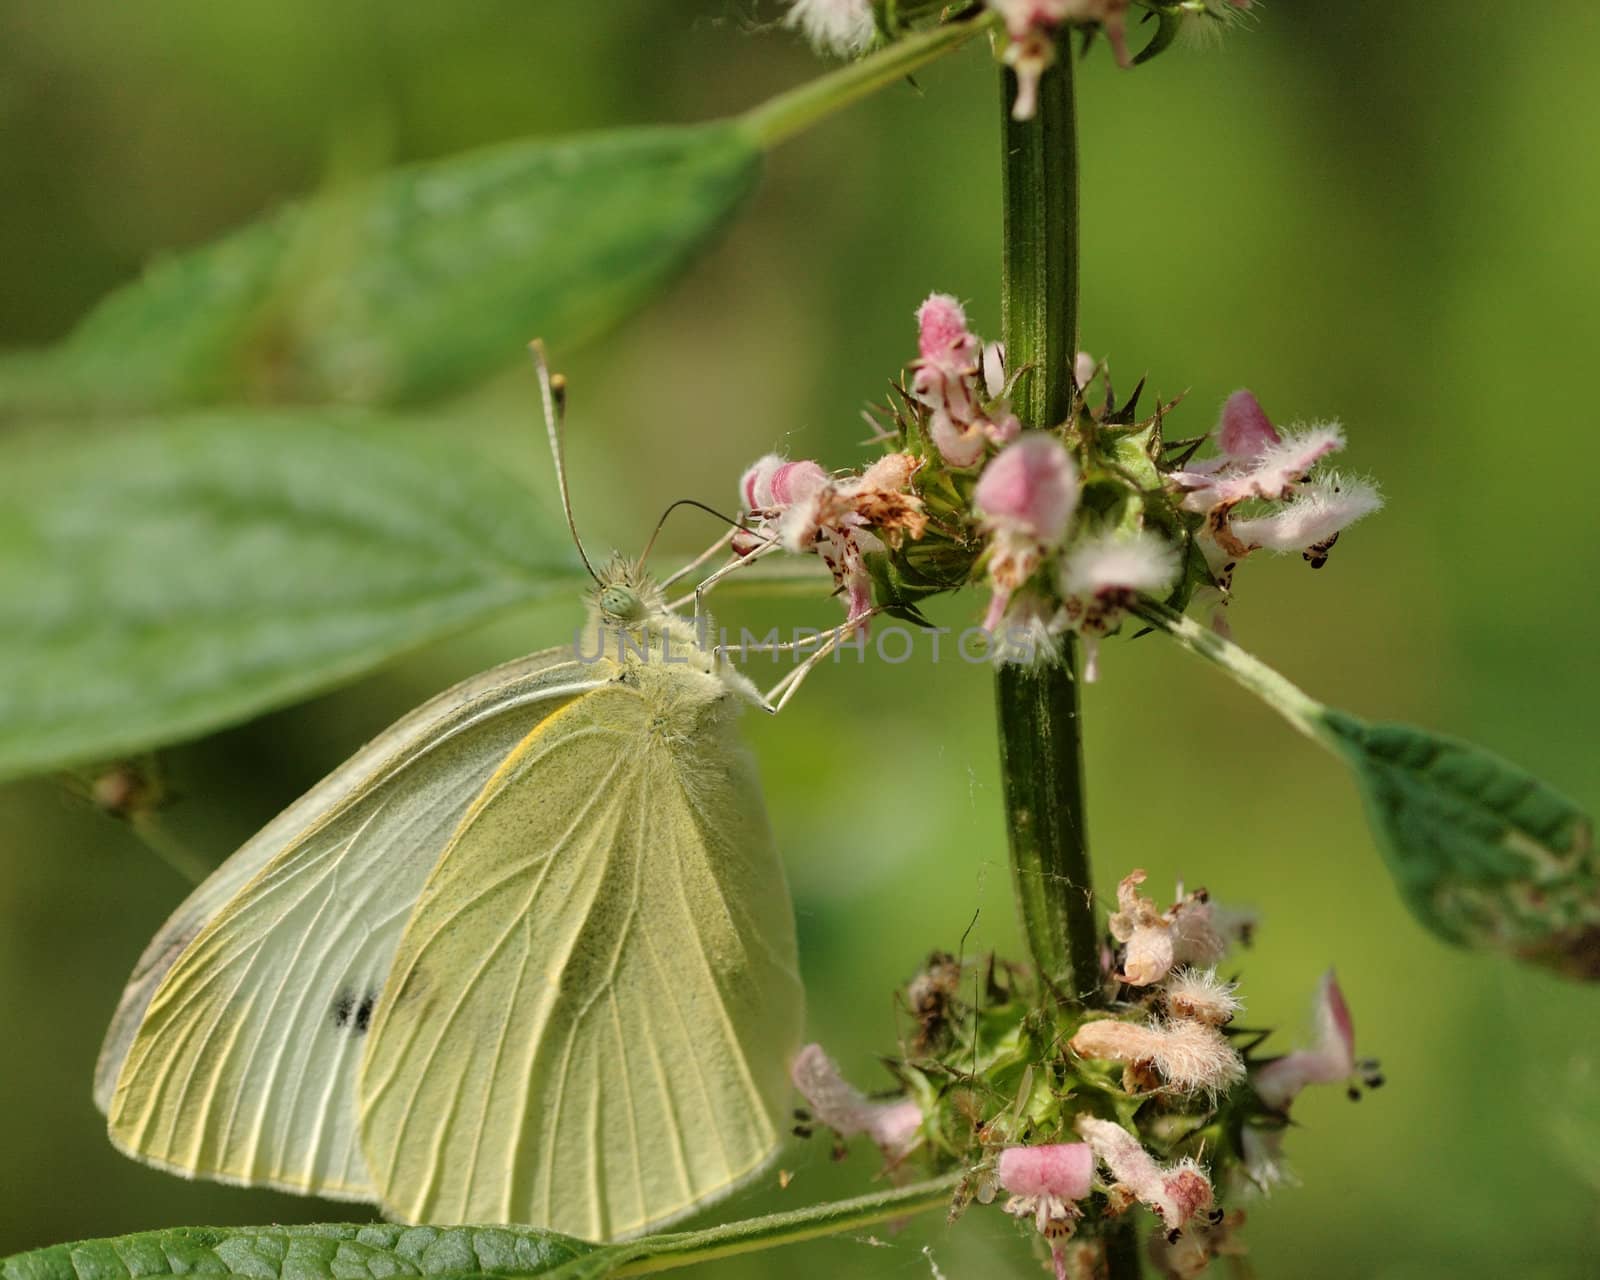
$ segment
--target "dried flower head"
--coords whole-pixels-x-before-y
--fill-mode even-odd
[[[1070,1047],[1082,1057],[1125,1063],[1133,1069],[1130,1084],[1144,1076],[1140,1069],[1153,1067],[1167,1085],[1182,1092],[1219,1094],[1245,1078],[1244,1061],[1213,1024],[1190,1019],[1144,1022],[1107,1018],[1085,1022],[1071,1038]]]
[[[1226,1025],[1244,1008],[1236,993],[1236,984],[1220,979],[1214,968],[1200,969],[1185,967],[1170,974],[1163,986],[1163,1000],[1170,1016],[1176,1019],[1188,1019],[1218,1027]]]
[[[1118,884],[1118,909],[1107,922],[1113,938],[1125,944],[1121,980],[1133,986],[1149,986],[1161,981],[1176,965],[1210,965],[1221,959],[1227,950],[1227,939],[1217,926],[1209,896],[1201,890],[1183,897],[1165,912],[1158,911],[1155,904],[1137,891],[1147,877],[1143,870],[1136,870]]]

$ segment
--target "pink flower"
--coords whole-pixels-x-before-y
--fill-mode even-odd
[[[1005,444],[1020,434],[1020,423],[1004,402],[1005,384],[1003,353],[998,343],[985,346],[969,329],[963,308],[953,296],[933,293],[918,308],[919,356],[912,366],[911,396],[931,410],[928,431],[943,460],[952,467],[964,468],[976,465],[984,456],[990,444]]]
[[[975,490],[975,506],[989,528],[1011,530],[1048,546],[1060,542],[1078,502],[1079,484],[1077,469],[1066,448],[1051,434],[1036,431],[1015,442],[995,458],[984,471]]]
[[[1003,59],[1017,75],[1018,87],[1012,114],[1017,121],[1031,119],[1036,112],[1038,84],[1043,74],[1055,62],[1059,25],[1099,23],[1105,33],[1119,65],[1126,68],[1132,65],[1126,42],[1126,14],[1130,0],[989,0],[990,6],[1004,17],[1009,40]]]
[[[906,537],[919,538],[927,524],[920,499],[909,489],[921,462],[907,453],[882,456],[858,476],[832,478],[814,461],[790,462],[775,454],[763,457],[745,471],[739,486],[747,513],[755,518],[755,534],[736,535],[733,548],[743,555],[775,537],[791,553],[816,553],[828,567],[846,603],[847,622],[856,622],[871,613],[871,579],[864,557]]]
[[[1009,1147],[1002,1151],[998,1161],[997,1174],[1001,1187],[1010,1194],[1033,1197],[1048,1196],[1067,1201],[1083,1200],[1090,1192],[1094,1158],[1089,1147],[1083,1143]]]
[[[986,466],[974,493],[974,506],[991,538],[988,572],[995,591],[983,626],[996,632],[1012,595],[1036,571],[1044,555],[1060,543],[1076,509],[1080,491],[1078,469],[1062,442],[1046,432],[1028,433],[1007,447]]]
[[[1135,1136],[1116,1123],[1081,1114],[1074,1126],[1110,1173],[1117,1187],[1156,1212],[1169,1233],[1177,1232],[1195,1217],[1210,1210],[1214,1202],[1214,1192],[1209,1178],[1195,1161],[1185,1160],[1164,1168],[1153,1159]]]
[[[1284,434],[1277,431],[1253,394],[1241,389],[1226,400],[1213,435],[1219,453],[1168,475],[1186,510],[1204,514],[1207,520],[1197,539],[1222,599],[1212,624],[1226,634],[1221,606],[1226,604],[1237,562],[1255,550],[1300,551],[1314,567],[1321,567],[1341,530],[1383,505],[1376,488],[1368,482],[1331,476],[1312,479],[1312,472],[1324,458],[1344,447],[1344,434],[1337,424],[1323,424]],[[1247,501],[1284,505],[1235,519],[1234,510]]]
[[[776,454],[770,454],[761,458],[744,472],[740,486],[746,509],[753,513],[778,512],[812,495],[828,483],[829,477],[819,464],[811,460],[789,461]]]
[[[1256,1093],[1267,1107],[1277,1111],[1285,1111],[1300,1091],[1308,1084],[1349,1083],[1360,1065],[1367,1066],[1369,1085],[1382,1079],[1374,1074],[1376,1064],[1358,1064],[1355,1058],[1353,1023],[1334,973],[1330,968],[1319,983],[1314,1005],[1314,1036],[1311,1048],[1298,1050],[1268,1063],[1253,1074],[1252,1083]]]
[[[921,1109],[909,1098],[873,1102],[843,1078],[838,1067],[816,1043],[802,1047],[791,1065],[791,1080],[807,1102],[815,1118],[845,1138],[867,1134],[891,1164],[902,1160],[918,1143],[922,1119]]]
[[[1204,466],[1174,473],[1171,478],[1184,490],[1183,507],[1189,511],[1208,512],[1231,507],[1250,499],[1282,501],[1292,496],[1297,485],[1303,482],[1319,460],[1344,447],[1343,431],[1336,425],[1330,424],[1285,437],[1249,457],[1224,457],[1210,461],[1221,463],[1213,469]]]
[[[934,293],[930,295],[918,308],[919,348],[918,371],[952,380],[964,378],[977,370],[981,345],[977,337],[969,331],[963,307],[952,295]]]
[[[1037,1229],[1050,1243],[1057,1277],[1065,1276],[1064,1244],[1072,1235],[1081,1212],[1075,1203],[1090,1195],[1095,1155],[1085,1143],[1009,1147],[1000,1154],[996,1172],[1000,1186],[1011,1195],[1003,1209],[1014,1216],[1033,1219]]]

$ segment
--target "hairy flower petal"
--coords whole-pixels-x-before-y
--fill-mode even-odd
[[[1235,520],[1231,523],[1232,534],[1246,545],[1282,552],[1299,551],[1315,562],[1326,555],[1326,550],[1345,527],[1383,507],[1383,499],[1375,487],[1368,482],[1327,475],[1300,487],[1290,502],[1279,509],[1261,517]]]
[[[872,1101],[844,1079],[838,1067],[816,1043],[802,1047],[791,1065],[791,1079],[818,1120],[847,1138],[863,1133],[869,1135],[887,1158],[893,1160],[903,1156],[916,1144],[923,1118],[917,1104],[909,1099]]]
[[[1009,1147],[1000,1153],[997,1174],[1001,1187],[1011,1194],[1031,1197],[1048,1196],[1065,1201],[1081,1200],[1090,1194],[1095,1155],[1085,1143]]]
[[[1171,479],[1187,491],[1183,500],[1184,509],[1202,512],[1229,507],[1250,499],[1280,501],[1289,497],[1320,459],[1344,447],[1343,430],[1335,424],[1325,424],[1286,436],[1262,450],[1246,467],[1226,467],[1214,473],[1192,470],[1172,473]]]
[[[1187,1019],[1168,1022],[1138,1023],[1108,1018],[1084,1022],[1070,1041],[1071,1048],[1082,1057],[1135,1064],[1151,1063],[1169,1085],[1184,1092],[1221,1092],[1244,1078],[1245,1068],[1238,1054],[1214,1026]]]
[[[1156,593],[1166,590],[1177,577],[1179,566],[1176,552],[1165,540],[1149,532],[1140,531],[1132,533],[1107,533],[1083,538],[1075,544],[1064,562],[1062,573],[1062,591],[1069,596],[1092,597],[1108,592],[1127,593]]]
[[[1221,979],[1214,969],[1183,968],[1172,974],[1164,985],[1163,992],[1168,1012],[1175,1018],[1195,1020],[1213,1026],[1227,1025],[1244,1007],[1236,992],[1236,984]]]
[[[1214,1200],[1213,1188],[1204,1170],[1192,1160],[1181,1161],[1170,1168],[1163,1168],[1144,1148],[1135,1136],[1113,1122],[1081,1114],[1074,1123],[1077,1131],[1119,1184],[1157,1213],[1168,1231],[1180,1229],[1195,1216],[1209,1210]]]

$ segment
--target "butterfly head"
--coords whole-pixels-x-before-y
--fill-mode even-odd
[[[665,603],[660,589],[638,564],[616,555],[597,576],[597,583],[592,599],[601,621],[605,626],[626,628],[644,623],[665,613]]]

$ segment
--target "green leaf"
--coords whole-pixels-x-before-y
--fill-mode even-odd
[[[285,1227],[177,1228],[44,1248],[0,1260],[0,1280],[118,1280],[196,1274],[252,1280],[383,1280],[397,1276],[512,1278],[547,1275],[552,1280],[602,1280],[607,1276],[690,1266],[698,1262],[796,1243],[947,1207],[963,1171],[911,1185],[703,1229],[645,1236],[619,1244],[595,1244],[533,1227],[412,1227],[389,1224],[327,1224]]]
[[[1592,820],[1565,796],[1516,767],[1477,746],[1401,724],[1370,724],[1329,708],[1321,718],[1333,744],[1355,769],[1372,826],[1400,891],[1415,915],[1436,933],[1460,945],[1504,951],[1575,978],[1600,980],[1600,859],[1596,858]]]
[[[0,412],[159,408],[232,400],[275,400],[398,403],[454,392],[511,361],[537,335],[567,344],[597,333],[638,307],[700,249],[750,191],[760,171],[760,154],[749,128],[729,122],[688,127],[638,129],[553,141],[516,142],[412,167],[287,208],[201,249],[172,256],[100,303],[58,349],[0,361]]]
[[[577,591],[568,536],[537,516],[532,495],[486,462],[440,441],[420,438],[402,422],[346,410],[228,410],[53,440],[30,450],[24,437],[8,437],[0,473],[0,778],[111,758],[201,734],[299,699],[367,670],[396,653],[553,591]]]
[[[1355,772],[1378,843],[1405,902],[1422,924],[1454,944],[1501,951],[1576,979],[1600,981],[1600,858],[1596,857],[1592,819],[1566,797],[1515,766],[1474,745],[1401,724],[1371,724],[1320,703],[1237,645],[1170,608],[1147,599],[1138,606],[1140,615],[1194,653],[1214,663],[1300,730],[1347,762]]]
[[[532,1228],[464,1227],[411,1227],[387,1224],[320,1224],[311,1226],[170,1229],[38,1249],[0,1261],[0,1280],[133,1280],[140,1277],[199,1275],[256,1280],[382,1280],[403,1276],[508,1278],[547,1275],[587,1255],[601,1256],[610,1251],[574,1238]]]

